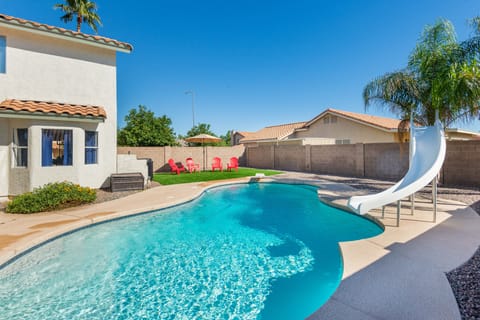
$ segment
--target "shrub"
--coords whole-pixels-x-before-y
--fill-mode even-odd
[[[6,212],[11,213],[31,213],[45,211],[50,211],[92,202],[96,199],[96,191],[88,187],[84,187],[70,182],[57,182],[55,183],[50,183],[38,188],[34,189],[33,192],[29,192],[16,197],[6,206]]]

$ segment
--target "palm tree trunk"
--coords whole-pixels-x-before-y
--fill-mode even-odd
[[[81,29],[82,17],[80,14],[77,14],[77,32],[80,32]]]

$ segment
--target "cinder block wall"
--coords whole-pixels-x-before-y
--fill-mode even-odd
[[[377,143],[373,144],[303,146],[274,145],[251,147],[246,148],[242,145],[231,147],[118,147],[118,154],[135,154],[139,158],[152,158],[155,172],[170,170],[167,164],[169,157],[184,164],[186,157],[191,157],[203,167],[205,160],[205,169],[211,168],[212,157],[219,156],[225,169],[230,157],[238,157],[242,166],[257,168],[273,169],[362,177],[391,180],[398,180],[407,172],[409,155],[408,144],[404,144],[401,148],[398,143]],[[480,141],[449,141],[447,145],[447,152],[445,162],[441,172],[440,181],[446,186],[457,186],[480,187]]]
[[[139,158],[151,158],[153,161],[153,168],[154,172],[171,171],[168,165],[168,161],[171,157],[176,162],[182,162],[184,165],[186,158],[190,157],[203,168],[205,163],[205,169],[211,168],[212,159],[217,156],[221,158],[223,166],[225,169],[230,157],[238,157],[240,166],[246,166],[245,148],[242,144],[237,146],[229,147],[148,147],[117,147],[117,154],[135,154]]]
[[[357,162],[363,161],[363,155],[358,156],[356,153],[357,144],[352,144],[350,145],[333,145],[311,146],[311,171],[316,173],[351,176],[362,176],[364,172],[357,172]]]
[[[203,168],[203,154],[202,147],[165,147],[165,157],[161,166],[157,171],[170,171],[170,168],[168,164],[168,159],[172,159],[176,162],[182,162],[185,166],[186,158],[191,157],[194,161],[196,163],[200,165],[200,168]]]
[[[480,187],[480,141],[451,141],[447,143],[447,151],[442,173],[440,179],[443,184],[453,186],[461,186]]]
[[[402,178],[408,170],[409,164],[409,144],[389,143],[376,143],[374,144],[364,144],[364,176],[369,178],[380,179],[394,180]]]
[[[144,158],[149,158],[153,160],[154,172],[155,172],[164,164],[165,154],[165,149],[162,147],[117,147],[117,154],[135,154],[137,157],[137,159]]]
[[[247,158],[246,165],[249,167],[255,168],[274,169],[275,167],[275,160],[273,150],[273,146],[260,146],[256,147],[247,147],[246,154]]]
[[[247,157],[247,166],[252,167],[317,173],[391,180],[397,180],[403,177],[408,170],[409,162],[409,144],[387,143],[375,143],[373,144],[329,145],[305,146],[272,145],[268,146],[248,147],[245,153]],[[449,141],[447,145],[447,153],[440,177],[441,184],[448,186],[480,187],[480,141]]]
[[[279,169],[291,171],[306,171],[306,148],[303,146],[298,146],[293,145],[287,146],[277,147],[273,148],[275,163],[275,169]]]
[[[205,147],[206,167],[211,168],[213,157],[217,157],[221,158],[223,167],[225,169],[231,157],[237,157],[239,160],[239,166],[246,166],[245,146],[241,145],[237,145],[230,147],[219,147],[213,146]]]

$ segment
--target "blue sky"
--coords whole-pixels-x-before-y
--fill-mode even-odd
[[[270,1],[249,0],[239,1],[172,1],[154,0],[138,2],[97,0],[99,14],[104,25],[98,29],[100,35],[131,43],[135,50],[130,54],[119,53],[117,57],[118,122],[121,127],[129,110],[141,104],[145,105],[159,116],[166,115],[172,119],[174,131],[178,134],[185,134],[192,126],[191,96],[184,93],[188,90],[195,91],[195,121],[210,124],[213,132],[221,136],[229,130],[254,131],[270,125],[310,120],[328,107],[361,113],[365,112],[362,97],[363,87],[375,77],[404,67],[424,26],[433,23],[439,18],[446,18],[453,22],[460,41],[472,35],[467,20],[480,14],[480,0],[420,0],[326,1],[322,0]],[[58,19],[62,13],[51,8],[62,0],[0,0],[0,12],[14,16],[67,28],[76,28],[74,23],[66,25]],[[455,126],[480,132],[480,121]],[[383,116],[394,116],[372,106],[366,113]],[[87,26],[82,26],[82,32],[93,33]]]

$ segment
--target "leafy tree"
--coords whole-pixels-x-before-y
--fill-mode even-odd
[[[139,105],[138,109],[131,109],[125,117],[126,126],[118,131],[118,144],[128,146],[168,146],[176,145],[175,134],[172,126],[172,120],[164,115],[156,118],[154,112],[148,110],[146,106]]]
[[[97,24],[101,25],[101,21],[100,18],[96,12],[97,10],[97,6],[95,2],[87,0],[65,0],[66,4],[55,4],[53,9],[59,9],[63,11],[64,15],[59,18],[66,23],[71,22],[75,16],[76,18],[77,26],[76,31],[80,33],[82,21],[86,23],[97,33]]]
[[[221,135],[220,137],[223,141],[222,140],[222,145],[229,146],[231,145],[231,137],[232,131],[230,130],[229,129],[225,135]]]
[[[186,136],[182,136],[181,138],[183,139],[195,136],[201,134],[207,134],[216,137],[218,136],[210,130],[210,124],[203,123],[199,123],[193,127],[187,132]],[[204,143],[203,145],[208,146],[217,146],[221,143]],[[190,146],[198,146],[202,145],[201,143],[189,143]]]
[[[202,123],[200,123],[190,129],[187,133],[186,138],[194,136],[201,134],[206,134],[214,136],[216,136],[210,129],[210,124]]]
[[[438,109],[440,118],[445,127],[458,120],[468,121],[479,115],[480,93],[480,72],[478,62],[480,55],[480,38],[476,36],[463,42],[457,42],[453,25],[447,20],[440,20],[431,26],[426,26],[414,50],[410,56],[407,67],[397,72],[388,73],[373,80],[364,89],[363,95],[365,106],[376,103],[399,115],[403,120],[400,126],[404,127],[413,110],[415,121],[424,125],[433,125],[435,120],[435,113]]]

